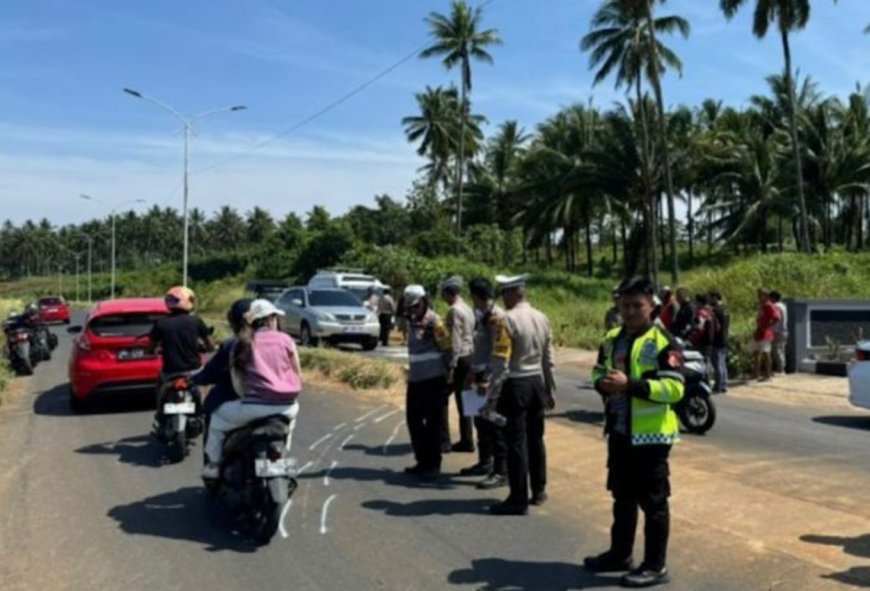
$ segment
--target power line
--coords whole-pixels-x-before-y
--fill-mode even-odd
[[[326,105],[301,121],[286,129],[266,139],[261,141],[238,153],[225,159],[191,172],[191,174],[198,174],[216,169],[255,152],[272,143],[297,131],[308,124],[324,115],[373,85],[393,72],[418,55],[429,45],[428,41],[423,43],[397,61],[342,96]],[[478,7],[482,9],[492,4],[495,0],[487,0]]]

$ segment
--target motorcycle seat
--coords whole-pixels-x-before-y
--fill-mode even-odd
[[[291,421],[285,415],[276,415],[267,416],[250,422],[243,426],[233,430],[228,433],[225,446],[227,450],[240,448],[248,439],[266,439],[270,440],[279,439],[286,439],[290,432],[289,426]]]

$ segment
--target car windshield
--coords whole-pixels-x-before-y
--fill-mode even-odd
[[[39,305],[44,306],[58,306],[63,304],[63,299],[56,297],[48,297],[46,298],[41,298],[39,301]]]
[[[335,290],[331,291],[309,291],[309,304],[313,307],[361,307],[361,302],[352,292],[341,290]]]
[[[151,330],[154,323],[159,319],[166,316],[166,314],[156,313],[134,313],[132,314],[120,314],[100,316],[90,321],[89,328],[96,335],[102,337],[137,337],[147,335]]]
[[[348,292],[354,295],[361,302],[365,301],[368,297],[368,287],[345,287],[344,289]]]

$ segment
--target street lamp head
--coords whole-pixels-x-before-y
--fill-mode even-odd
[[[123,88],[123,92],[138,98],[143,98],[141,94],[137,91],[129,88]]]
[[[247,108],[246,106],[242,105],[238,105],[236,106],[232,106],[230,109],[230,111],[237,111],[246,110]]]
[[[80,194],[80,198],[87,200],[93,200],[93,199],[90,195],[84,194]]]

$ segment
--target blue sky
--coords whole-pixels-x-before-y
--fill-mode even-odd
[[[105,208],[77,198],[83,192],[110,203],[143,198],[145,203],[181,208],[181,142],[178,126],[167,114],[120,91],[125,85],[157,97],[189,115],[232,104],[246,104],[247,111],[217,115],[201,122],[191,147],[191,204],[210,212],[227,203],[244,212],[259,204],[280,217],[292,210],[302,214],[319,204],[338,214],[383,192],[402,198],[422,163],[404,139],[400,119],[415,112],[414,93],[428,85],[448,84],[458,76],[435,63],[413,59],[336,109],[288,136],[213,168],[295,124],[378,73],[426,41],[425,15],[432,10],[447,11],[449,0],[147,0],[5,0],[0,30],[0,221],[46,217],[54,224],[77,222],[106,214]],[[495,66],[477,65],[474,70],[474,109],[490,118],[490,128],[513,117],[530,129],[566,104],[590,99],[603,106],[623,98],[607,83],[593,89],[586,58],[577,47],[599,0],[495,0],[486,10],[486,25],[499,29],[506,45],[494,49]],[[736,105],[765,90],[764,77],[781,69],[781,48],[775,36],[759,42],[750,35],[750,8],[729,24],[718,11],[718,0],[669,0],[662,13],[682,13],[694,27],[689,41],[668,40],[684,60],[684,77],[667,76],[664,88],[668,104],[696,104],[708,96]],[[870,83],[870,37],[860,33],[870,19],[869,0],[814,0],[812,25],[793,39],[794,58],[802,73],[811,75],[826,93],[845,95],[859,82]]]

